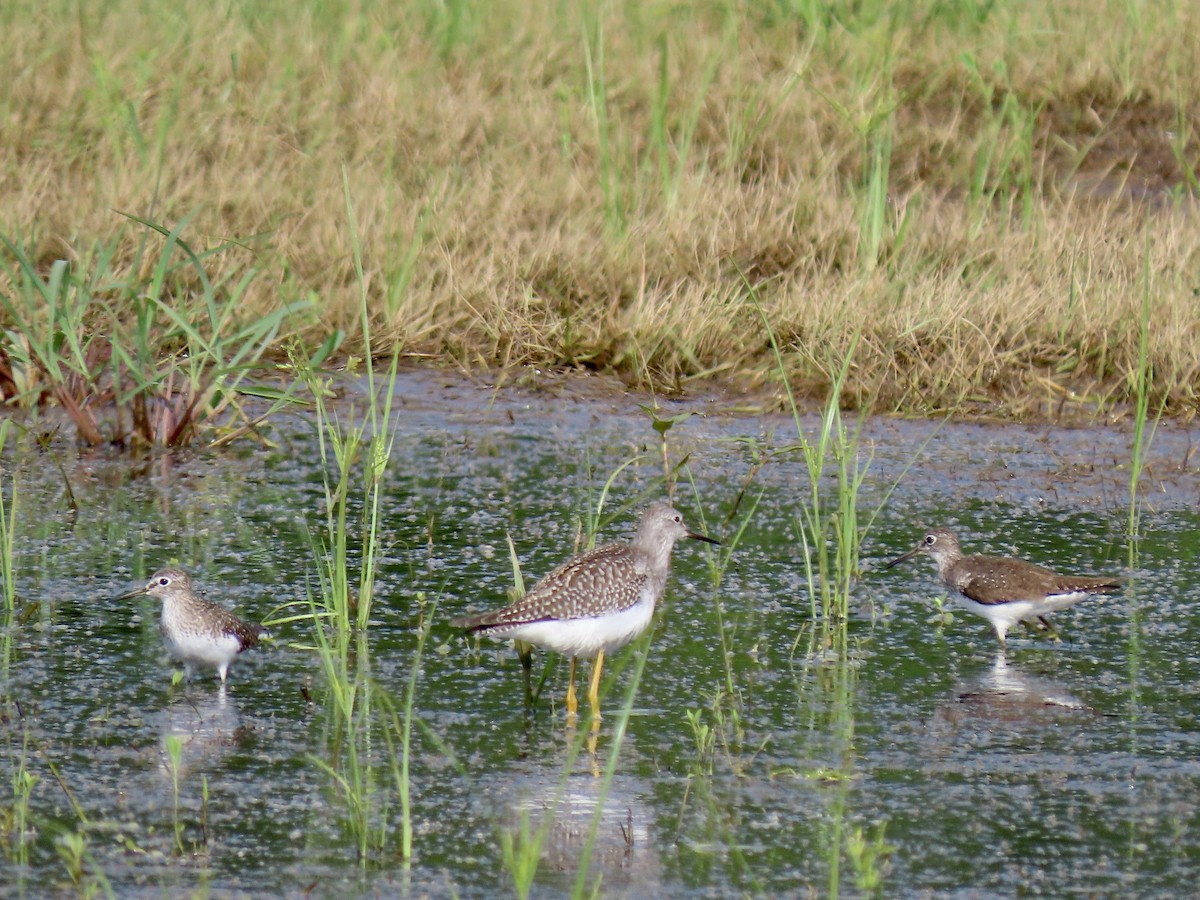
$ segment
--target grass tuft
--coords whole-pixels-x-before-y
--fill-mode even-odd
[[[289,392],[253,384],[249,377],[285,333],[285,323],[305,305],[301,303],[280,305],[267,315],[247,316],[241,305],[256,273],[247,269],[232,283],[214,282],[208,270],[214,258],[233,249],[231,242],[205,252],[196,252],[182,236],[186,218],[173,229],[133,216],[129,217],[164,239],[156,256],[151,256],[148,236],[132,260],[119,260],[119,243],[98,244],[78,259],[57,258],[42,269],[30,249],[0,235],[0,307],[11,325],[0,348],[0,383],[8,384],[10,401],[32,409],[52,399],[69,415],[80,441],[89,445],[138,443],[158,447],[188,446],[202,431],[216,431],[223,441],[236,434],[253,433],[256,425],[290,399]],[[251,395],[272,401],[268,413],[251,418],[243,407],[243,398]]]

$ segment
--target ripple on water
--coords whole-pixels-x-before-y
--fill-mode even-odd
[[[606,896],[724,896],[827,891],[834,847],[845,891],[856,889],[848,836],[882,834],[892,849],[882,863],[886,895],[1188,893],[1197,878],[1200,734],[1196,473],[1187,469],[1187,430],[1161,426],[1149,451],[1154,484],[1133,569],[1126,548],[1129,436],[1119,430],[941,424],[876,418],[862,432],[871,457],[859,509],[873,513],[843,652],[817,642],[799,527],[808,481],[801,459],[787,454],[755,474],[740,508],[759,503],[718,586],[712,586],[709,549],[680,545],[626,730],[617,728],[635,667],[633,650],[615,655],[594,755],[586,746],[572,763],[561,710],[566,664],[552,661],[537,712],[524,713],[519,663],[504,644],[467,640],[440,622],[504,602],[511,581],[510,535],[529,583],[573,552],[609,476],[623,460],[641,457],[611,483],[600,539],[625,539],[662,471],[660,443],[635,395],[499,390],[438,374],[404,374],[381,511],[381,558],[367,666],[373,688],[400,703],[411,675],[421,610],[437,619],[418,667],[412,779],[415,852],[410,870],[397,862],[398,800],[390,787],[395,749],[378,729],[362,750],[375,778],[374,826],[388,828],[387,848],[360,870],[346,822],[346,797],[317,761],[344,760],[306,628],[282,623],[273,643],[236,660],[224,696],[213,677],[172,687],[153,600],[111,601],[163,563],[183,563],[210,596],[256,621],[320,591],[313,546],[320,542],[325,496],[314,431],[304,416],[275,422],[276,450],[186,455],[133,472],[126,458],[57,446],[80,506],[72,523],[63,511],[61,476],[41,459],[15,460],[32,517],[20,528],[20,592],[30,618],[5,630],[8,769],[25,756],[40,778],[32,803],[40,835],[26,884],[60,883],[63,869],[51,836],[78,827],[72,796],[91,822],[87,849],[119,895],[184,892],[300,894],[319,884],[321,893],[490,896],[509,889],[502,836],[547,826],[537,890],[549,895],[572,886],[592,824],[598,822],[591,867]],[[1015,633],[1001,665],[988,623],[936,600],[945,596],[931,565],[882,569],[932,524],[954,526],[968,550],[1020,555],[1062,569],[1126,573],[1126,591],[1055,615],[1062,645]],[[677,500],[692,525],[730,541],[736,528],[725,520],[752,467],[745,439],[779,448],[795,440],[790,418],[694,416],[669,431],[673,459],[689,458]],[[180,743],[179,807],[186,853],[176,852],[174,774],[167,741]],[[622,737],[613,784],[594,776]]]

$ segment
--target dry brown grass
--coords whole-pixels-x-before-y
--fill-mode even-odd
[[[857,329],[863,336],[844,393],[846,402],[882,410],[1052,416],[1068,411],[1120,413],[1136,370],[1143,292],[1149,290],[1156,400],[1190,416],[1200,393],[1198,222],[1191,199],[1200,75],[1196,17],[1187,4],[1140,3],[1141,19],[1129,21],[1128,5],[1000,3],[979,23],[979,4],[913,3],[901,21],[890,4],[856,3],[818,24],[777,12],[787,4],[745,3],[584,5],[501,1],[466,13],[461,33],[445,24],[457,4],[119,4],[11,2],[0,16],[0,49],[11,74],[0,104],[0,231],[48,262],[121,235],[129,260],[143,235],[114,209],[170,224],[194,214],[188,237],[196,247],[259,235],[244,253],[214,257],[214,279],[252,264],[260,270],[244,301],[250,316],[298,298],[315,297],[314,310],[291,326],[314,346],[335,328],[361,333],[346,185],[357,224],[374,335],[411,355],[476,367],[541,365],[614,369],[636,383],[673,388],[698,375],[756,387],[771,383],[775,370],[756,302],[781,338],[796,386],[820,397]],[[871,148],[885,134],[892,140],[881,229],[869,240]]]

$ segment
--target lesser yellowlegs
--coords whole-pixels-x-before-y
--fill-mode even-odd
[[[577,658],[596,658],[587,698],[595,711],[598,706],[598,693],[604,655],[626,645],[649,627],[656,604],[664,592],[672,549],[677,540],[684,537],[717,544],[717,540],[691,532],[684,524],[681,513],[661,501],[644,510],[636,535],[630,544],[611,544],[574,557],[545,576],[523,597],[506,608],[453,620],[454,626],[499,639],[518,639],[570,657],[569,685],[566,706],[571,714],[577,709],[574,681]]]

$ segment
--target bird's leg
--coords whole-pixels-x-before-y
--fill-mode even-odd
[[[575,690],[576,657],[572,656],[570,661],[569,670],[569,683],[566,701],[566,707],[568,715],[572,717],[576,715],[578,705]]]
[[[604,658],[604,651],[602,648],[598,653],[593,665],[593,669],[588,696],[594,718],[599,718],[599,698],[598,694]]]
[[[531,673],[532,665],[532,645],[520,640],[515,640],[514,645],[522,666],[525,691],[526,710],[532,709],[533,705],[532,677]]]

